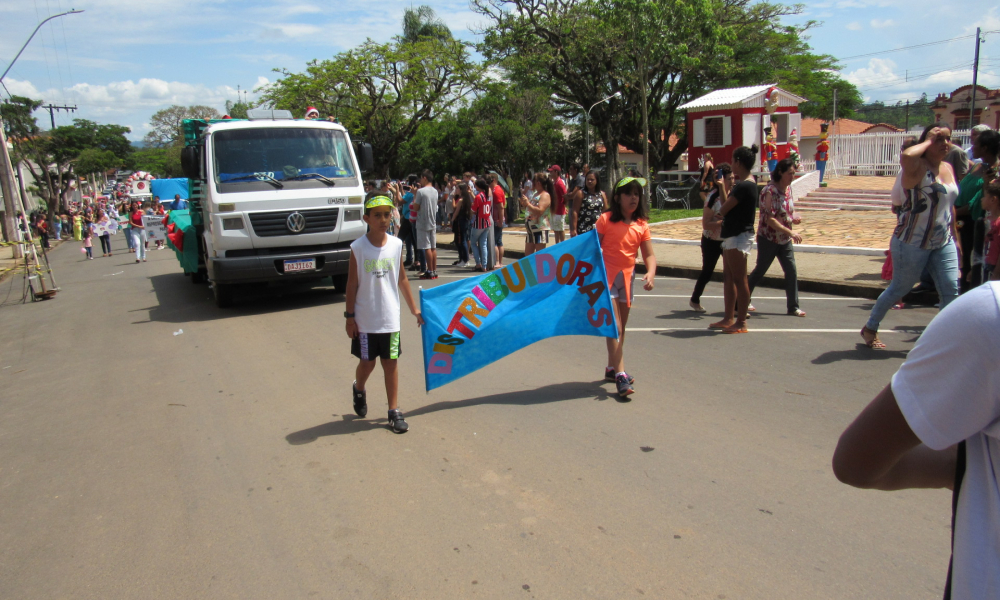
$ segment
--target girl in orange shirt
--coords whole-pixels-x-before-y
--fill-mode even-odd
[[[653,289],[656,266],[648,223],[648,207],[642,196],[647,181],[641,178],[625,177],[616,184],[609,209],[600,216],[595,227],[599,236],[606,269],[611,297],[616,300],[614,306],[619,335],[617,339],[607,338],[608,362],[605,372],[605,380],[615,381],[620,398],[627,400],[633,392],[633,378],[624,371],[623,349],[629,312],[634,293],[635,263],[640,249],[647,273],[643,276],[643,286],[647,291]]]

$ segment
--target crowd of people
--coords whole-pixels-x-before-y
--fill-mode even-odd
[[[165,216],[169,211],[186,208],[188,203],[178,195],[170,202],[162,203],[156,195],[149,200],[136,200],[120,192],[114,197],[83,198],[81,204],[74,203],[66,210],[57,212],[50,222],[45,211],[38,209],[27,215],[18,213],[18,220],[23,240],[29,230],[40,242],[44,248],[49,249],[52,241],[63,241],[72,240],[80,242],[84,260],[93,260],[94,237],[98,239],[103,257],[112,257],[111,236],[120,232],[124,235],[129,254],[136,254],[136,263],[146,262],[150,241],[146,235],[143,216]],[[153,240],[153,249],[160,250],[165,248],[164,239]]]

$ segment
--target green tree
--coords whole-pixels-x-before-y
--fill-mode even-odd
[[[498,61],[515,83],[544,87],[573,103],[588,107],[618,90],[623,97],[595,106],[590,120],[607,150],[608,169],[615,173],[618,143],[640,152],[648,145],[650,171],[669,167],[686,148],[683,112],[676,107],[713,89],[771,82],[778,76],[773,68],[756,68],[759,56],[785,68],[789,63],[777,60],[784,54],[795,53],[787,47],[767,43],[779,31],[800,40],[802,30],[782,27],[780,17],[800,13],[802,6],[738,0],[473,0],[473,8],[489,20],[481,50],[487,58]],[[556,102],[566,116],[579,114],[573,104]],[[678,133],[679,143],[670,149],[669,139],[672,132]]]
[[[180,159],[182,146],[172,146],[167,148],[145,148],[137,150],[133,155],[133,168],[148,172],[158,177],[164,178],[183,177]]]
[[[494,83],[468,106],[421,125],[414,136],[402,146],[398,165],[400,172],[415,172],[428,167],[437,174],[450,173],[457,174],[469,170],[495,170],[516,175],[525,170],[542,168],[552,157],[579,154],[580,148],[569,149],[569,142],[563,134],[564,125],[558,118],[545,90],[530,90]]]
[[[403,25],[402,40],[406,42],[416,42],[424,38],[431,38],[445,41],[452,40],[451,31],[441,19],[437,18],[435,11],[430,6],[422,5],[416,8],[409,8],[404,11],[402,23]]]
[[[288,109],[301,115],[307,105],[315,106],[323,113],[335,116],[355,135],[372,144],[377,172],[385,175],[396,161],[402,145],[414,135],[421,124],[441,118],[479,85],[484,67],[471,60],[468,45],[457,40],[422,37],[415,41],[406,41],[399,37],[388,43],[379,43],[369,40],[354,49],[338,54],[332,60],[311,61],[303,74],[279,70],[283,77],[265,89],[262,100],[275,108]]]
[[[7,103],[0,105],[9,138],[13,144],[12,160],[22,165],[32,177],[39,195],[45,201],[50,216],[60,208],[78,173],[92,173],[124,164],[130,158],[131,146],[125,136],[129,128],[116,125],[100,125],[88,120],[80,119],[74,120],[73,125],[57,127],[46,132],[41,131],[32,114],[43,102],[15,96]],[[81,160],[84,170],[73,169]]]
[[[248,111],[253,107],[246,103],[240,101],[234,102],[227,100],[225,104],[226,112],[231,118],[238,119],[246,119],[248,115]]]
[[[175,105],[160,110],[153,114],[150,120],[151,130],[143,139],[148,146],[159,148],[165,148],[170,146],[183,145],[182,121],[186,119],[217,119],[222,117],[217,110],[211,107],[198,105],[192,106],[184,106]]]
[[[814,54],[805,37],[807,31],[819,24],[810,21],[803,25],[797,26],[773,25],[767,28],[750,32],[739,38],[735,51],[740,60],[734,61],[731,69],[727,71],[732,76],[723,84],[733,86],[777,83],[780,87],[808,99],[799,107],[803,116],[827,119],[833,118],[833,102],[834,90],[837,95],[837,118],[848,118],[853,116],[853,111],[861,105],[863,100],[861,94],[853,84],[841,78],[838,72],[840,65],[833,56]]]

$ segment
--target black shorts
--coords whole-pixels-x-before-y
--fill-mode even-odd
[[[398,359],[401,353],[400,332],[390,333],[360,333],[351,342],[351,354],[362,360],[372,361],[378,358],[385,360],[391,360]]]
[[[535,244],[549,244],[549,230],[537,230],[528,228],[526,238],[527,242]]]
[[[493,229],[494,231],[494,240],[495,246],[501,247],[503,246],[502,239],[503,230],[503,226],[495,224]]]

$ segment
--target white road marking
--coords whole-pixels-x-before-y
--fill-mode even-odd
[[[771,329],[765,328],[757,328],[749,327],[748,332],[766,332],[771,333],[784,332],[807,333],[849,333],[860,334],[860,329],[823,329],[775,328]],[[709,331],[722,333],[720,329],[710,329],[706,327],[690,328],[657,327],[651,328],[635,328],[627,327],[626,332],[659,332],[688,331]],[[879,334],[888,333],[893,333],[912,334],[916,332],[891,330],[879,330]]]
[[[807,300],[826,300],[849,301],[863,301],[866,299],[847,297],[800,297],[800,301]],[[634,298],[642,298],[640,297],[653,298],[657,297],[664,298],[690,298],[690,295],[667,295],[645,294],[636,294]],[[753,296],[752,301],[776,299],[785,300],[785,296],[766,297],[758,296]],[[724,296],[716,296],[704,295],[700,298],[717,299],[724,299]],[[869,301],[874,303],[874,300]]]

